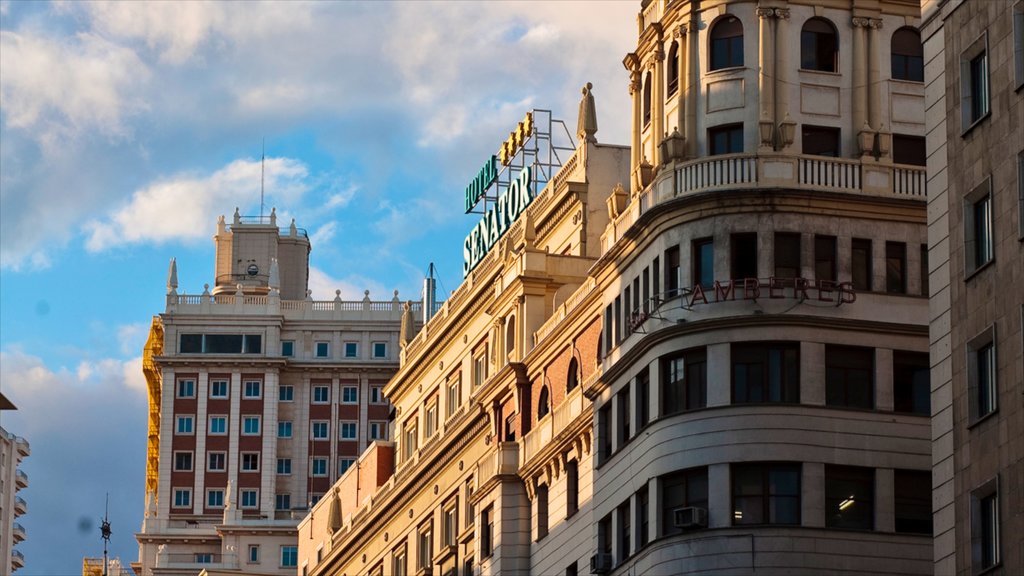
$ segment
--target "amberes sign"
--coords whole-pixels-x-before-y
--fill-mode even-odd
[[[778,299],[790,298],[840,304],[856,302],[856,295],[852,283],[800,278],[783,278],[772,277],[765,279],[753,278],[731,279],[723,283],[717,280],[710,286],[694,285],[685,297],[688,306],[736,300],[755,300],[759,298]]]
[[[536,197],[533,189],[532,168],[527,165],[502,194],[465,239],[463,248],[464,260],[463,274],[464,278],[472,271],[487,254],[494,245]]]

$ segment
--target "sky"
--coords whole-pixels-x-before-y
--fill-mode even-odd
[[[361,298],[365,289],[373,299],[416,298],[429,263],[436,264],[440,298],[461,283],[462,241],[479,217],[463,213],[463,190],[529,109],[549,109],[574,132],[581,86],[593,82],[601,143],[628,144],[630,105],[622,57],[636,45],[638,0],[625,2],[271,3],[12,2],[0,0],[0,389],[19,409],[0,413],[2,427],[29,440],[33,453],[21,466],[29,477],[28,514],[19,519],[29,537],[16,547],[27,557],[19,576],[80,575],[82,557],[103,555],[98,527],[107,493],[113,532],[110,555],[134,562],[143,512],[147,403],[140,356],[151,318],[163,310],[169,259],[177,258],[180,293],[198,294],[214,275],[213,236],[217,215],[259,215],[262,150],[266,211],[275,206],[282,226],[292,220],[309,232],[312,244],[310,283],[314,299]]]

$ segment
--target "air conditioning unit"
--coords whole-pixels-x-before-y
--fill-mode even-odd
[[[706,527],[708,523],[708,513],[705,508],[695,507],[684,507],[673,510],[673,523],[675,527],[687,529],[691,528]]]
[[[592,556],[590,560],[591,572],[593,574],[605,574],[611,571],[612,567],[612,555],[609,553],[599,553]]]

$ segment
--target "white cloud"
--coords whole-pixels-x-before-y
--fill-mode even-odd
[[[183,174],[167,180],[157,182],[135,192],[128,203],[104,219],[89,221],[84,227],[87,234],[86,249],[97,253],[113,246],[144,242],[193,241],[208,237],[211,223],[224,206],[250,205],[261,183],[261,164],[259,160],[236,160],[209,175],[197,175]],[[300,161],[287,158],[267,158],[265,169],[265,184],[275,198],[285,203],[296,203],[309,187],[307,167]]]
[[[380,210],[383,214],[373,224],[374,229],[383,237],[385,245],[391,246],[402,245],[425,236],[434,228],[444,223],[449,222],[452,212],[451,208],[430,197],[418,197],[396,204],[386,201],[381,203]]]
[[[96,29],[105,35],[126,39],[140,39],[150,48],[159,52],[161,60],[173,64],[181,64],[190,58],[199,46],[210,37],[212,31],[226,21],[225,4],[209,2],[158,2],[154,3],[128,2],[89,2],[74,5],[86,11]]]
[[[359,188],[356,184],[351,184],[343,189],[329,195],[323,207],[327,209],[332,209],[344,207],[350,202]]]
[[[363,300],[365,289],[370,291],[369,298],[374,301],[390,300],[393,296],[393,291],[387,290],[378,282],[360,277],[350,277],[343,279],[335,278],[318,268],[311,266],[309,272],[309,281],[308,285],[314,300],[331,300],[335,298],[336,291],[340,290],[340,297],[346,301]]]
[[[310,235],[310,242],[312,246],[321,246],[326,245],[334,238],[337,227],[337,221],[332,221],[323,225]]]
[[[118,326],[116,330],[119,347],[122,354],[127,355],[135,354],[142,349],[149,334],[149,325],[144,323],[135,323]]]

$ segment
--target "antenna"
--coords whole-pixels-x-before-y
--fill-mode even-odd
[[[102,538],[104,542],[103,561],[103,576],[108,576],[108,545],[112,532],[110,523],[108,518],[109,498],[109,493],[107,493],[105,503],[105,514],[100,529]]]
[[[265,137],[263,137],[261,147],[261,191],[260,214],[260,220],[261,224],[264,213],[265,208],[264,199],[264,185],[265,163]]]

